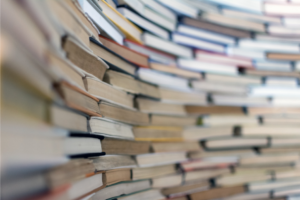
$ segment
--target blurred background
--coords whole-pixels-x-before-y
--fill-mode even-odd
[[[1,90],[1,199],[6,200],[161,200],[165,199],[180,200],[300,200],[300,47],[300,0],[42,0],[1,0],[1,34],[0,38]]]

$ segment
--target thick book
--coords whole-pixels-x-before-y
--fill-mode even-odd
[[[197,124],[198,119],[199,118],[190,116],[188,117],[180,117],[174,116],[162,115],[152,114],[150,117],[150,124],[154,126],[192,126]]]
[[[153,48],[142,45],[130,40],[125,39],[125,41],[124,41],[126,46],[133,50],[141,53],[148,56],[152,60],[163,64],[168,65],[176,66],[176,56],[169,54],[166,53]]]
[[[266,56],[268,59],[281,60],[290,60],[295,61],[300,60],[300,54],[298,53],[299,54],[293,53],[294,54],[290,53],[281,53],[273,52],[269,52],[269,54],[268,52]]]
[[[118,54],[124,58],[137,65],[141,67],[149,68],[148,60],[148,56],[145,55],[130,49],[130,48],[121,45],[109,39],[102,36],[99,36],[99,40],[101,41],[104,46]]]
[[[184,182],[189,183],[196,183],[201,181],[201,182],[206,180],[218,177],[222,175],[230,174],[231,172],[230,168],[226,167],[218,167],[214,168],[202,169],[198,170],[197,167],[198,166],[184,165],[184,162],[181,166],[185,172],[184,181]]]
[[[97,134],[102,135],[106,137],[109,137],[121,139],[134,140],[134,136],[132,131],[132,127],[129,125],[121,123],[111,120],[106,119],[101,117],[92,117],[89,119],[89,123],[90,129],[93,134]]]
[[[184,183],[183,185],[179,186],[171,187],[162,189],[162,192],[165,196],[170,197],[176,197],[184,195],[188,195],[189,194],[206,190],[210,187],[209,183],[205,181],[198,183],[188,183],[190,184]]]
[[[253,66],[253,65],[252,61],[248,58],[240,57],[236,56],[232,56],[210,52],[205,51],[201,50],[196,50],[195,53],[197,60],[203,61],[207,61],[215,63],[225,64],[230,65],[234,65],[239,67],[252,68]]]
[[[131,109],[127,109],[123,107],[118,106],[107,102],[101,101],[99,105],[100,112],[103,116],[105,118],[116,121],[133,125],[148,125],[149,123],[149,116],[148,114],[137,111]]]
[[[55,53],[51,52],[50,51],[47,55],[47,57],[51,66],[55,72],[56,73],[58,74],[59,79],[67,81],[70,83],[75,85],[80,88],[85,90],[84,84],[83,82],[83,78],[85,75],[85,74],[82,70],[67,59]]]
[[[67,2],[53,1],[45,1],[46,5],[50,12],[49,12],[52,18],[53,18],[59,22],[56,25],[61,27],[67,34],[71,35],[77,39],[81,45],[85,46],[85,48],[88,47],[88,43],[89,37],[93,35],[93,34],[76,14],[69,7],[71,6],[66,3]]]
[[[160,152],[181,152],[179,151],[188,152],[194,152],[201,151],[201,148],[198,142],[153,142],[152,141],[151,146],[152,151],[157,153]]]
[[[218,33],[234,37],[243,38],[249,38],[251,37],[251,33],[248,31],[246,31],[234,28],[230,28],[226,26],[214,24],[214,23],[207,22],[203,20],[198,19],[194,19],[186,17],[183,17],[181,23],[182,23],[186,25],[191,26],[202,29]]]
[[[106,181],[103,175],[103,172],[98,172],[94,174],[76,182],[72,184],[67,192],[69,200],[70,199],[81,199],[98,191],[102,189],[106,186]]]
[[[82,8],[85,13],[95,24],[100,31],[100,34],[108,37],[120,44],[123,44],[123,39],[124,41],[125,36],[104,14],[101,9],[97,6],[96,2],[92,1],[93,0],[90,0],[86,1],[80,1],[80,4]],[[95,39],[99,41],[99,37]],[[95,35],[98,36],[98,35],[99,34]]]
[[[183,174],[173,174],[171,175],[170,175],[154,178],[151,180],[153,189],[154,188],[164,188],[177,186],[181,185],[183,180],[182,179]]]
[[[149,69],[139,68],[137,72],[138,77],[142,80],[159,86],[176,89],[177,90],[189,91],[190,89],[188,79],[171,75],[171,74],[162,73],[158,71]]]
[[[151,141],[164,142],[162,141],[169,142],[178,142],[183,140],[182,133],[182,128],[180,127],[174,127],[146,126],[137,126],[133,128],[133,132],[135,137],[135,140],[140,141]]]
[[[171,21],[166,19],[162,16],[158,14],[154,11],[146,7],[144,9],[142,14],[141,14],[143,17],[140,16],[126,7],[122,7],[118,8],[118,11],[128,19],[143,29],[148,31],[156,35],[165,39],[169,39],[169,34],[167,30],[164,29],[169,29],[170,31],[175,30],[175,23]]]
[[[141,38],[142,31],[132,23],[128,20],[120,13],[113,7],[106,2],[105,0],[102,0],[97,2],[100,7],[102,8],[102,12],[122,31],[126,36],[126,38],[131,39],[139,43],[142,43]]]
[[[132,180],[136,180],[153,178],[158,177],[164,176],[177,173],[177,170],[175,165],[173,164],[168,164],[170,165],[165,165],[152,167],[134,168],[131,169],[132,176]]]
[[[143,180],[141,181],[129,181],[121,183],[110,185],[102,189],[95,193],[95,195],[90,199],[95,200],[106,200],[106,199],[122,195],[125,195],[148,189],[150,189],[151,185],[149,180]]]
[[[190,195],[191,200],[206,200],[215,199],[224,198],[235,195],[240,194],[245,192],[246,190],[245,186],[241,185],[237,185],[239,186],[225,187],[219,187],[210,189],[205,191],[194,193]]]
[[[175,75],[186,78],[201,79],[202,77],[203,76],[199,73],[186,70],[180,68],[167,65],[155,62],[150,62],[149,64],[151,69],[153,69],[161,72],[168,73],[174,75]]]
[[[124,140],[112,138],[105,137],[101,142],[102,146],[102,150],[108,155],[132,155],[145,154],[150,152],[150,143],[148,142],[133,141],[129,140]]]
[[[168,152],[166,153],[160,153],[144,154],[135,156],[135,159],[139,167],[152,167],[170,164],[173,164],[181,162],[187,160],[186,153],[184,152]]]
[[[200,115],[209,114],[216,114],[225,115],[229,114],[238,115],[244,115],[244,113],[243,108],[239,107],[229,106],[217,106],[213,105],[205,106],[197,106],[187,105],[185,107],[188,114]]]
[[[142,36],[144,44],[147,46],[151,47],[170,54],[180,57],[188,58],[192,58],[193,56],[193,54],[192,49],[175,43],[165,39],[162,39],[146,32],[142,35]]]
[[[85,85],[88,92],[89,93],[93,95],[99,99],[102,100],[115,104],[119,106],[122,106],[129,109],[135,109],[133,103],[134,96],[123,91],[109,84],[95,78],[92,78],[88,77],[84,79]]]
[[[189,91],[181,91],[169,89],[167,88],[159,87],[161,102],[166,103],[184,105],[206,105],[207,103],[207,95],[203,92],[191,90]]]
[[[77,66],[87,72],[102,80],[103,77],[105,72],[108,68],[108,66],[104,61],[97,57],[93,54],[80,46],[73,38],[69,37],[67,38],[66,38],[63,44],[63,49],[66,51],[68,59]]]
[[[131,156],[125,155],[106,155],[104,156],[103,156],[92,158],[93,164],[96,170],[99,171],[109,170],[113,169],[122,168],[133,168],[137,166],[136,163],[136,162]]]
[[[89,39],[91,40],[89,45],[90,49],[94,52],[94,54],[98,56],[107,62],[108,65],[115,70],[125,72],[130,74],[133,75],[135,74],[136,67],[137,66],[132,63],[128,61],[124,58],[120,56],[120,55],[109,49],[95,40],[91,38]]]
[[[58,93],[62,98],[65,102],[68,107],[78,110],[87,114],[91,116],[97,116],[102,117],[98,105],[99,100],[95,97],[85,91],[78,88],[67,83],[67,82],[63,82],[56,87]]]
[[[159,99],[160,98],[160,94],[157,86],[144,82],[134,77],[116,71],[108,70],[105,75],[104,77],[104,81],[114,86],[115,87],[125,91],[133,94],[140,95],[148,96],[150,97]]]
[[[258,137],[225,137],[227,138],[222,137],[224,138],[219,138],[209,139],[203,142],[204,147],[209,150],[213,150],[236,149],[248,149],[258,147],[267,147],[270,145],[269,142],[268,138]]]
[[[156,189],[148,189],[150,190],[146,190],[130,194],[126,195],[122,195],[117,197],[110,198],[107,200],[135,200],[146,199],[150,199],[157,200],[164,199],[164,197],[161,193],[160,190]]]
[[[120,168],[122,169],[118,169],[108,170],[103,173],[103,177],[106,181],[106,184],[107,186],[115,184],[121,182],[126,181],[130,181],[131,179],[131,175],[130,168]]]
[[[146,113],[157,114],[161,114],[177,116],[185,116],[186,114],[186,112],[183,105],[170,104],[164,103],[160,101],[157,101],[144,98],[137,98],[136,101],[138,109],[142,112]]]

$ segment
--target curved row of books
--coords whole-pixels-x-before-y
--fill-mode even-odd
[[[1,107],[1,199],[6,200],[256,200],[300,200],[300,0],[294,0],[46,0],[42,1],[26,0],[2,0],[1,5],[1,40],[0,55],[2,88]]]

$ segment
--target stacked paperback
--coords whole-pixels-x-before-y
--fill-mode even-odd
[[[1,41],[0,58],[2,74],[1,125],[1,199],[6,200],[220,200],[300,200],[300,0],[294,0],[45,0],[41,1],[27,0],[2,0],[1,5]]]

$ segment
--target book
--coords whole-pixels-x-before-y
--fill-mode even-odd
[[[205,76],[204,80],[210,82],[215,82],[227,84],[238,85],[246,85],[244,86],[251,85],[261,85],[263,81],[262,81],[261,77],[252,76],[240,75],[222,75],[206,73]]]
[[[233,10],[228,8],[222,8],[222,9],[221,13],[226,16],[239,18],[251,21],[266,23],[271,24],[281,24],[281,21],[279,17],[274,16],[262,15],[263,14],[245,12],[237,10]]]
[[[131,179],[130,169],[126,168],[122,169],[116,169],[105,171],[105,173],[103,173],[104,179],[106,180],[106,184],[107,186],[115,184],[121,182],[126,181],[130,181]]]
[[[154,49],[150,47],[145,46],[134,42],[130,40],[125,39],[125,45],[129,48],[146,55],[148,55],[151,60],[164,64],[169,65],[176,66],[176,57],[170,54]]]
[[[140,142],[136,141],[124,140],[112,138],[105,137],[101,142],[102,146],[102,150],[107,154],[105,155],[135,155],[149,153],[150,151],[150,143],[146,142]]]
[[[245,68],[249,67],[249,68],[253,67],[253,64],[251,60],[247,58],[235,56],[232,56],[221,54],[209,52],[197,49],[195,52],[195,57],[196,55],[197,60],[204,61],[208,61],[210,62],[222,64],[233,65],[240,67],[245,67]]]
[[[108,200],[110,200],[114,199],[119,200],[131,200],[148,199],[159,200],[164,198],[164,197],[159,190],[155,189],[151,189],[147,190],[131,194],[127,195],[122,195]]]
[[[101,7],[102,11],[118,28],[125,34],[126,38],[131,39],[139,43],[142,43],[141,38],[141,34],[142,34],[141,30],[128,20],[114,8],[105,1],[97,1],[98,5]]]
[[[243,38],[250,38],[251,35],[249,31],[242,30],[225,26],[220,25],[204,21],[205,20],[198,19],[194,19],[186,17],[184,17],[181,22],[182,23],[186,25],[191,26],[202,29],[218,33],[234,37]]]
[[[240,10],[245,12],[260,13],[262,12],[262,8],[263,6],[260,1],[255,1],[251,2],[247,5],[246,5],[241,2],[236,0],[232,1],[228,0],[223,1],[219,0],[209,0],[209,2],[219,4],[225,7],[231,8],[235,10]]]
[[[267,2],[263,4],[264,11],[265,13],[270,15],[277,16],[295,16],[300,15],[300,12],[298,11],[299,5],[292,3],[281,3],[271,2]]]
[[[157,25],[163,28],[165,28],[160,30],[165,32],[165,33],[163,38],[168,39],[168,33],[165,29],[169,31],[174,31],[175,29],[176,24],[176,20],[171,20],[160,14],[155,11],[147,6],[144,5],[144,2],[139,2],[139,6],[136,6],[136,4],[132,5],[129,4],[131,3],[119,4],[119,6],[128,6],[132,9],[139,13],[142,16],[148,20],[146,20],[138,16],[137,15],[133,16],[134,14],[133,12],[129,13],[131,11],[130,10],[122,8],[117,9],[127,18],[131,15],[130,20],[142,27],[150,32],[151,32],[155,33],[150,29],[154,27],[155,29],[160,28],[155,25]],[[132,18],[135,17],[135,19],[140,18],[140,22],[142,19],[142,23],[136,23],[137,21]],[[152,21],[154,24],[151,23]],[[161,36],[157,34],[156,34],[156,35]]]
[[[213,188],[208,190],[191,194],[190,197],[193,200],[207,200],[212,199],[223,198],[239,194],[244,193],[246,189],[245,188],[245,187],[241,185],[237,185],[239,186],[225,187]]]
[[[231,37],[224,35],[216,33],[201,29],[189,26],[179,24],[176,31],[182,34],[190,36],[201,39],[205,41],[207,41],[206,40],[211,42],[216,43],[227,45],[234,45],[235,43],[235,41],[233,37]],[[204,41],[203,44],[205,44]],[[208,42],[207,44],[209,44]]]
[[[225,117],[222,115],[214,115],[210,114],[212,115],[202,117],[202,124],[209,127],[220,126],[231,126],[229,125],[236,126],[247,125],[251,125],[255,126],[256,124],[258,127],[259,123],[259,119],[257,117],[251,116],[230,115],[229,114]]]
[[[104,15],[102,11],[96,4],[94,1],[80,1],[80,4],[83,10],[88,16],[88,17],[92,19],[95,24],[101,30],[100,34],[103,35],[104,35],[110,38],[116,42],[120,44],[123,44],[123,41],[125,37],[121,31]],[[98,33],[97,36],[99,35]]]
[[[244,149],[258,147],[267,147],[269,144],[269,142],[267,138],[257,137],[258,138],[248,137],[242,137],[244,138],[236,137],[227,137],[227,138],[220,139],[222,138],[214,139],[209,139],[204,142],[205,149],[206,148],[211,150],[222,149]]]
[[[109,67],[104,62],[104,61],[99,58],[98,58],[93,54],[80,46],[75,40],[69,37],[68,37],[63,44],[63,48],[67,53],[67,57],[72,63],[101,80],[102,80],[103,77],[105,72]]]
[[[177,21],[177,17],[176,14],[167,8],[153,0],[142,0],[142,3],[146,6],[150,8],[167,18],[173,21]]]
[[[77,15],[70,9],[68,4],[66,2],[50,1],[45,1],[46,5],[49,10],[50,10],[49,14],[51,14],[53,18],[54,18],[60,22],[61,23],[57,23],[57,25],[62,27],[65,31],[74,37],[76,37],[78,42],[85,47],[88,47],[88,38],[93,35],[93,34],[90,29],[88,29]]]
[[[286,187],[290,187],[294,186],[299,185],[299,180],[296,178],[292,178],[290,179],[286,179],[271,181],[264,181],[253,183],[248,184],[248,190],[251,192],[266,192],[271,191],[275,189]]]
[[[100,117],[91,117],[89,120],[89,125],[92,133],[114,138],[126,139],[130,140],[134,140],[134,136],[132,131],[132,127],[131,126],[126,124],[120,123],[110,120]]]
[[[199,11],[198,9],[188,4],[183,3],[185,2],[177,1],[177,0],[172,3],[166,0],[159,0],[162,4],[173,10],[177,13],[179,13],[183,15],[188,16],[195,18],[197,18]]]
[[[172,75],[175,75],[180,77],[187,78],[201,79],[202,77],[200,73],[190,71],[186,70],[176,67],[166,65],[155,62],[150,62],[149,64],[151,69],[153,69],[157,71],[168,73]]]
[[[263,23],[256,22],[242,19],[219,14],[215,13],[205,13],[201,15],[201,19],[214,23],[222,25],[229,27],[236,28],[248,31],[263,32],[265,32],[265,27]]]
[[[92,158],[93,164],[95,168],[97,171],[101,171],[113,169],[122,168],[129,168],[136,167],[136,163],[134,159],[130,156],[126,155],[106,155],[104,156]]]
[[[94,41],[91,37],[90,45],[89,46],[92,51],[98,56],[106,61],[110,67],[110,68],[114,68],[117,70],[122,70],[124,73],[124,71],[132,75],[135,74],[136,66],[125,59],[119,55],[110,50],[95,40]]]
[[[133,125],[148,125],[149,123],[149,116],[148,114],[137,111],[131,109],[127,109],[116,105],[101,101],[99,105],[99,110],[100,108],[101,113],[104,117],[105,118],[116,121]]]
[[[138,107],[140,111],[145,113],[160,114],[171,115],[178,116],[182,116],[186,115],[186,113],[183,105],[169,104],[158,101],[156,101],[144,98],[137,98],[136,101]]]
[[[241,85],[226,84],[221,82],[220,83],[211,81],[204,80],[206,81],[192,81],[191,84],[194,89],[198,91],[203,91],[211,93],[227,94],[231,94],[236,95],[245,96],[249,93],[249,89],[247,86]]]
[[[218,177],[222,175],[228,174],[231,173],[229,168],[225,167],[221,168],[217,168],[207,169],[196,170],[196,167],[192,166],[185,165],[183,164],[182,166],[185,171],[184,181],[187,183],[196,183],[200,181],[201,182],[208,179]]]
[[[161,73],[158,71],[148,69],[140,68],[139,70],[138,68],[137,74],[140,79],[147,82],[161,86],[169,88],[173,88],[179,90],[190,90],[189,86],[188,85],[188,80],[184,78],[173,76],[166,74]],[[157,77],[160,77],[158,80]]]
[[[50,64],[54,69],[56,71],[57,69],[57,73],[59,77],[61,75],[60,79],[63,80],[64,80],[76,86],[81,88],[81,89],[85,90],[85,87],[83,81],[83,77],[85,77],[85,73],[82,71],[75,65],[67,59],[63,57],[58,55],[57,53],[49,52],[49,54],[47,54]]]
[[[162,193],[166,196],[171,197],[175,197],[185,195],[192,193],[193,193],[206,190],[209,188],[209,184],[205,181],[204,182],[192,184],[186,184],[186,183],[180,186],[178,186],[167,188],[162,189]],[[183,197],[177,197],[180,198],[185,198]]]
[[[130,93],[138,95],[143,95],[159,99],[160,98],[160,94],[158,88],[154,85],[149,84],[135,78],[131,76],[118,72],[110,70],[108,70],[105,75],[104,77],[104,81],[114,86],[115,87]]]
[[[103,100],[130,109],[134,109],[133,100],[133,95],[127,94],[127,93],[112,86],[106,83],[101,81],[94,78],[89,78],[89,77],[84,79],[85,85],[88,92],[101,100]]]
[[[238,74],[238,69],[235,67],[237,66],[230,65],[226,65],[222,64],[212,63],[204,61],[192,60],[188,59],[184,59],[180,58],[178,61],[178,63],[181,68],[189,70],[198,72],[202,72],[217,73],[229,75],[234,75]]]
[[[182,184],[182,174],[175,174],[173,175],[164,176],[160,177],[154,178],[150,181],[152,181],[152,188],[162,188],[178,186]]]
[[[149,68],[148,61],[148,56],[146,56],[142,54],[132,50],[113,41],[107,38],[100,36],[99,35],[99,40],[101,41],[104,46],[118,54],[124,58],[137,65],[141,67]]]
[[[87,114],[91,116],[97,116],[102,117],[98,105],[99,100],[95,97],[85,91],[75,87],[71,85],[66,82],[62,82],[61,84],[57,86],[57,91],[58,93],[65,102],[68,107],[78,110]]]
[[[179,44],[193,48],[202,49],[209,51],[217,52],[220,53],[224,53],[225,51],[225,50],[224,46],[219,44],[208,42],[199,38],[197,38],[189,36],[183,35],[185,34],[177,33],[176,32],[172,34],[172,40],[175,42]]]
[[[190,48],[180,45],[179,45],[167,40],[159,38],[153,35],[148,33],[144,33],[142,37],[143,37],[143,41],[145,45],[151,47],[168,53],[176,56],[188,58],[192,58],[192,51]]]
[[[299,160],[299,155],[296,154],[298,153],[290,153],[288,154],[272,154],[268,155],[256,156],[241,158],[239,162],[241,166],[242,165],[263,166],[282,165],[286,165],[297,162],[298,158]]]
[[[83,198],[105,187],[106,183],[102,172],[98,172],[93,175],[81,180],[74,183],[71,186],[67,193],[68,193],[68,197],[71,199],[78,199]]]
[[[151,124],[151,125],[156,126],[192,126],[197,124],[198,117],[177,117],[165,115],[160,115],[152,114],[150,118]]]
[[[223,115],[227,114],[244,115],[244,112],[242,108],[241,107],[227,106],[217,106],[213,105],[201,106],[193,106],[187,105],[185,107],[188,114],[200,115],[203,114],[218,114]],[[252,107],[251,109],[253,109]]]
[[[201,148],[198,142],[152,142],[151,144],[151,148],[153,151],[154,152],[171,152],[173,151],[177,152],[182,151],[186,152],[199,151],[201,150]]]
[[[205,93],[192,91],[188,92],[189,91],[183,92],[169,89],[161,87],[159,87],[161,102],[166,103],[178,104],[189,105],[206,105],[207,103],[207,98]]]
[[[135,140],[140,141],[155,141],[164,142],[162,141],[169,142],[178,142],[183,140],[182,132],[182,128],[180,127],[169,127],[143,126],[139,127],[139,126],[133,128],[133,132],[134,134]]]
[[[290,60],[295,61],[300,59],[300,55],[298,54],[293,54],[283,53],[269,52],[271,53],[267,53],[267,55],[266,55],[268,59],[283,60]]]
[[[98,199],[99,200],[105,200],[109,198],[128,194],[133,193],[144,190],[149,189],[150,189],[150,181],[148,180],[143,180],[141,181],[125,182],[108,186],[97,192],[95,194],[92,198],[92,200]]]
[[[151,167],[135,168],[131,169],[132,175],[132,180],[146,179],[158,177],[164,176],[177,173],[177,170],[174,164],[168,164],[170,165],[166,165]]]
[[[136,161],[139,167],[152,167],[170,164],[173,164],[184,161],[188,158],[186,158],[186,153],[184,152],[168,152],[166,153],[161,153],[147,154],[143,154],[135,156]]]
[[[230,106],[236,106],[243,107],[241,106],[256,107],[261,107],[271,105],[271,103],[268,98],[263,97],[241,96],[233,96],[226,94],[213,94],[212,97],[212,99],[215,105]]]

